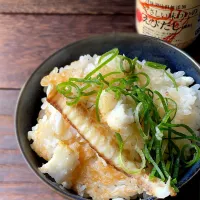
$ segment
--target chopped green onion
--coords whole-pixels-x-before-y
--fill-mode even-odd
[[[166,166],[166,170],[169,171],[170,171],[170,169],[171,161],[167,160]]]
[[[64,95],[65,96],[68,94],[72,93],[72,87],[67,83],[69,82],[63,82],[59,84],[58,84],[56,88],[58,92]]]
[[[171,121],[175,118],[177,111],[177,106],[178,108],[177,104],[173,99],[169,98],[165,98],[168,108],[169,106],[169,101],[171,101],[174,105],[174,109],[173,107],[174,111],[174,116],[170,118],[172,119],[169,121]]]
[[[135,76],[141,75],[145,77],[146,79],[146,83],[140,88],[144,88],[148,86],[150,82],[150,78],[149,77],[146,73],[140,72],[134,75],[137,75]]]
[[[92,91],[85,93],[86,92],[81,92],[82,96],[89,96],[97,93],[97,91],[93,90]]]
[[[161,170],[151,156],[149,151],[146,145],[144,147],[144,154],[147,160],[153,165],[160,176],[161,180],[164,181],[165,181],[165,178]]]
[[[179,147],[171,140],[170,142],[172,146],[172,148],[176,151],[176,155],[179,157],[181,152],[180,151]]]
[[[94,84],[101,85],[101,83],[97,78],[95,79],[89,79],[75,78],[69,78],[69,81],[67,82],[73,82],[71,81],[75,82],[84,83]]]
[[[87,89],[91,87],[91,84],[89,83],[88,82],[85,86],[81,87],[81,90],[82,92]]]
[[[173,129],[171,129],[171,132],[179,136],[180,137],[171,137],[171,139],[175,140],[179,139],[177,140],[186,139],[191,139],[189,140],[200,142],[200,138],[197,136],[192,136],[194,135],[190,136],[186,135]],[[162,125],[160,129],[163,130],[168,130],[168,128],[166,127],[162,127]]]
[[[156,69],[164,69],[162,70],[166,69],[167,66],[162,64],[156,63],[157,62],[146,61],[145,64],[146,66]]]
[[[122,155],[123,150],[124,146],[124,143],[120,134],[119,133],[115,133],[115,137],[116,135],[117,142],[119,146],[119,162],[120,164],[122,169],[128,174],[135,174],[141,172],[141,170],[145,167],[146,163],[146,160],[144,154],[141,149],[138,148],[136,144],[135,148],[136,152],[138,153],[141,158],[142,161],[141,164],[140,168],[133,169],[131,170],[126,168],[126,167],[123,160]]]
[[[132,73],[134,69],[134,66],[131,59],[125,56],[122,56],[121,60],[120,61],[120,68],[122,72],[126,73],[130,73],[131,72]],[[124,61],[127,61],[129,65],[129,70],[126,70],[124,66]]]
[[[178,140],[187,139],[193,141],[200,142],[200,138],[198,137],[187,136],[184,136],[180,137],[171,137],[172,140]],[[167,138],[166,137],[166,139],[167,139]]]
[[[155,135],[158,141],[159,139],[161,142],[163,135],[163,131],[160,130],[159,126],[160,125],[156,126],[155,130],[156,128],[156,134]]]
[[[57,89],[59,93],[63,94],[66,98],[72,99],[75,99],[72,101],[66,101],[66,103],[69,107],[70,106],[77,104],[80,99],[81,95],[81,91],[79,87],[75,84],[71,82],[66,82],[62,83],[61,82],[58,86],[57,84]],[[70,98],[70,96],[68,96],[71,92],[72,94],[72,88],[75,88],[77,93],[77,96],[73,96]]]
[[[170,176],[165,165],[164,161],[162,159],[161,163],[161,167],[162,165],[163,172],[166,178],[169,178]]]
[[[166,123],[162,123],[163,126],[170,127],[170,128],[177,127],[182,127],[186,129],[191,135],[196,136],[195,132],[188,126],[184,124],[176,124]]]
[[[154,92],[148,88],[145,88],[145,92],[147,92],[149,96],[153,99],[154,97]]]
[[[191,166],[195,163],[200,159],[200,149],[197,145],[193,144],[188,144],[184,145],[181,151],[181,157],[182,161],[186,164],[186,167],[190,167]],[[190,150],[193,149],[196,151],[193,153],[193,158],[191,160],[187,160],[185,157],[185,152],[186,150]]]
[[[178,90],[178,86],[175,79],[171,74],[166,71],[165,72],[169,79],[171,79],[172,83],[173,81],[174,86],[176,89],[177,90]]]
[[[165,115],[162,120],[161,124],[163,124],[167,123],[167,122],[169,119],[171,115],[174,111],[174,109],[170,109],[172,110],[167,111]]]
[[[108,85],[110,84],[106,81],[101,73],[100,72],[97,76],[97,79],[99,79],[104,83],[107,85]]]
[[[161,160],[161,155],[162,157],[161,152],[161,142],[158,140],[156,140],[155,143],[156,157],[156,164],[159,164]]]
[[[171,115],[174,111],[173,108],[172,110],[168,110],[162,120],[160,124],[156,126],[156,137],[158,140],[162,140],[163,135],[163,131],[161,131],[161,126],[162,128],[163,123],[165,123],[169,120]]]
[[[174,190],[177,194],[179,191],[179,190],[175,184],[171,181],[171,185],[174,189]]]
[[[161,152],[162,152],[162,156],[163,156],[168,145],[168,141],[164,140],[166,141],[163,141]]]
[[[148,144],[148,148],[150,152],[152,149],[155,138],[155,135],[153,135],[149,143]]]
[[[151,172],[149,176],[149,177],[151,181],[154,177],[155,179],[156,168],[154,167]]]
[[[119,50],[116,48],[115,48],[111,50],[102,55],[99,60],[98,64],[99,64],[94,70],[87,74],[88,75],[84,78],[87,79],[89,78],[103,67],[111,61],[119,54]],[[109,58],[107,58],[104,62],[103,59],[108,56],[109,56]]]
[[[166,113],[168,110],[168,106],[167,106],[165,98],[157,91],[154,91],[154,93],[158,96],[161,101],[162,104],[165,111]]]
[[[140,123],[139,116],[139,114],[142,108],[142,102],[140,102],[135,109],[135,114],[134,112],[135,116],[135,121],[138,129],[141,135],[144,140],[147,140],[149,136],[144,133]]]
[[[136,56],[132,61],[132,65],[135,67],[138,59]]]
[[[180,158],[178,157],[177,157],[174,164],[174,169],[173,176],[171,176],[175,179],[179,178],[178,177],[179,169]]]

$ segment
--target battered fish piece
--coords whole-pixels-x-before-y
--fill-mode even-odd
[[[117,170],[111,165],[105,162],[90,146],[68,122],[62,117],[60,118],[59,112],[55,108],[45,101],[42,107],[43,114],[39,115],[38,123],[33,131],[29,132],[29,140],[33,139],[32,147],[36,153],[48,161],[49,161],[40,168],[43,173],[47,173],[66,188],[71,188],[82,196],[90,196],[96,200],[101,199],[106,200],[119,197],[124,198],[128,198],[131,196],[136,196],[147,190],[147,193],[153,195],[168,189],[168,186],[158,179],[153,183],[149,183],[148,176],[144,174],[136,175],[133,177],[129,177],[122,172]],[[63,158],[70,154],[67,152],[72,152],[71,157],[68,157],[70,164],[62,162],[61,155],[65,155]],[[56,167],[58,160],[62,163],[58,168]],[[48,142],[44,141],[46,137]],[[50,143],[55,145],[46,145]],[[142,188],[144,184],[145,188]],[[70,168],[71,170],[66,170]]]
[[[118,146],[109,141],[109,134],[113,134],[107,132],[111,130],[109,129],[101,129],[102,127],[95,125],[96,122],[91,119],[87,119],[87,113],[84,109],[80,103],[76,106],[72,107],[67,106],[66,103],[65,97],[57,93],[56,95],[46,100],[50,103],[57,109],[61,112],[65,120],[71,124],[80,134],[90,145],[97,153],[100,156],[106,161],[108,165],[112,165],[118,173],[121,173],[124,177],[129,178],[132,183],[131,184],[135,183],[136,186],[140,188],[141,191],[145,192],[150,195],[155,196],[159,198],[163,198],[170,195],[173,196],[176,194],[173,189],[170,185],[168,181],[166,184],[157,178],[151,182],[149,179],[148,170],[139,174],[135,174],[131,175],[126,174],[119,164],[118,158],[119,152]],[[127,162],[126,163],[131,169],[131,165]],[[105,137],[105,140],[101,138]],[[105,173],[106,171],[108,169],[105,169]],[[91,175],[91,179],[93,178]],[[99,147],[99,149],[96,148]],[[99,151],[100,148],[100,153]]]

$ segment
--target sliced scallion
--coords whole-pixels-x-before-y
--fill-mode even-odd
[[[140,168],[130,169],[127,168],[124,163],[122,155],[123,150],[124,146],[124,143],[120,134],[119,133],[115,133],[116,138],[119,146],[119,164],[120,164],[122,169],[128,174],[135,174],[141,172],[141,170],[145,167],[146,163],[146,160],[144,154],[141,149],[138,148],[136,144],[135,149],[135,150],[139,155],[141,158],[141,162],[142,160]]]
[[[182,149],[181,152],[181,156],[182,160],[186,165],[186,167],[190,167],[191,166],[195,163],[200,159],[200,149],[197,145],[193,144],[185,144]],[[191,160],[186,159],[185,155],[185,151],[188,150],[190,150],[191,152],[192,149],[196,151],[192,153],[193,157]]]
[[[166,71],[165,72],[169,79],[171,79],[172,83],[173,81],[174,86],[176,89],[177,90],[178,90],[178,86],[175,79],[171,74]]]
[[[111,50],[102,55],[99,60],[98,65],[94,70],[87,74],[88,75],[84,78],[87,79],[89,78],[103,67],[111,61],[119,54],[119,50],[116,48],[115,48]],[[108,59],[104,60],[106,58]],[[108,58],[106,57],[110,57]]]
[[[146,66],[156,69],[164,69],[162,70],[166,69],[167,66],[159,63],[148,61],[146,61],[145,64]]]

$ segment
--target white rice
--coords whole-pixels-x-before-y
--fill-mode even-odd
[[[200,118],[200,85],[196,84],[190,87],[194,82],[193,78],[185,76],[185,71],[180,71],[173,73],[170,72],[170,69],[166,70],[174,77],[178,85],[178,91],[174,86],[170,78],[161,70],[157,70],[149,67],[145,65],[146,61],[145,60],[136,62],[142,66],[142,68],[137,68],[135,72],[145,72],[151,78],[150,89],[159,91],[164,97],[168,97],[176,101],[178,108],[176,116],[173,121],[175,123],[181,123],[185,124],[189,126],[199,134],[198,129],[200,128],[199,124]],[[83,55],[85,56],[80,56],[79,61],[76,61],[59,69],[55,68],[51,73],[60,73],[71,68],[82,68],[85,75],[92,71],[97,65],[99,58],[100,57],[96,55],[92,56],[88,55]],[[44,110],[49,106],[45,98],[41,100],[43,101],[42,109],[39,114],[38,120],[46,121],[47,119],[46,114],[45,116]],[[78,191],[81,196],[87,196],[87,189],[85,185],[78,186]],[[38,124],[32,128],[28,135],[29,140],[34,138],[34,131],[38,128]],[[58,142],[56,139],[54,142],[46,139],[46,145],[56,146]],[[108,67],[115,68],[117,62],[114,58],[108,65]],[[59,182],[65,187],[70,189],[70,183],[66,182]],[[48,95],[52,88],[50,84],[45,90]],[[142,197],[145,199],[149,197],[145,192]],[[123,200],[123,198],[113,198],[113,200]],[[103,159],[102,163],[106,166],[107,164]],[[123,182],[120,187],[124,187]],[[48,170],[42,170],[45,172]],[[113,190],[117,190],[114,187]],[[132,198],[137,198],[136,196]],[[182,130],[183,132],[186,130]]]

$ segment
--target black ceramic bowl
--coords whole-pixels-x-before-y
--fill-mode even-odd
[[[119,48],[120,53],[132,58],[136,56],[141,60],[144,59],[153,61],[165,64],[170,67],[172,71],[176,71],[181,70],[185,71],[187,75],[193,77],[196,82],[200,84],[200,67],[195,61],[182,51],[160,40],[146,36],[136,34],[118,33],[111,34],[93,37],[73,43],[65,47],[58,51],[41,64],[37,69],[30,77],[23,87],[18,100],[15,118],[15,125],[17,138],[22,152],[28,164],[39,178],[57,192],[69,199],[85,199],[70,191],[63,189],[51,179],[40,172],[38,169],[42,164],[42,160],[32,150],[29,142],[27,138],[27,133],[36,123],[37,116],[41,105],[41,98],[45,96],[43,89],[40,85],[41,78],[49,73],[55,66],[62,67],[78,59],[80,55],[89,54],[101,54],[115,47]],[[200,161],[188,170],[188,171],[179,182],[178,185],[180,187],[184,184],[196,174],[200,167]]]

